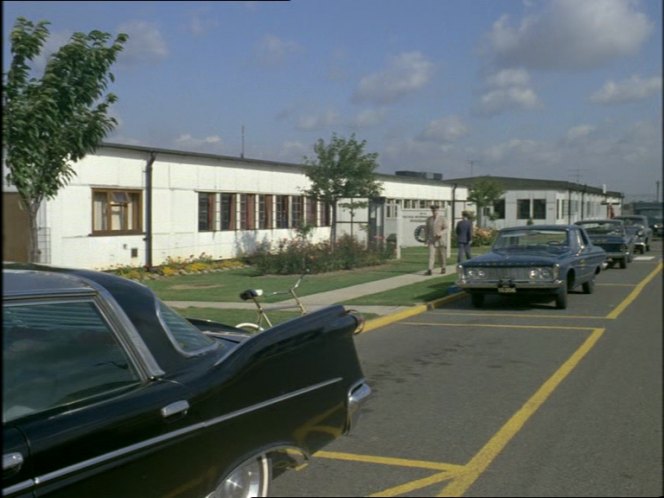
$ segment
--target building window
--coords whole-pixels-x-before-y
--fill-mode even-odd
[[[306,217],[305,221],[307,225],[312,226],[318,226],[317,213],[318,203],[315,198],[309,197],[306,204]]]
[[[294,196],[292,199],[292,228],[301,228],[304,224],[304,202],[305,198],[302,196]]]
[[[240,194],[240,228],[244,230],[253,230],[256,228],[255,215],[255,194]]]
[[[259,229],[273,229],[273,195],[259,195]]]
[[[546,219],[546,199],[533,199],[533,219],[542,220]]]
[[[236,194],[222,193],[221,196],[221,230],[235,230],[236,226]]]
[[[94,234],[129,234],[141,232],[141,191],[117,190],[105,190],[93,189],[93,228],[92,230]]]
[[[321,213],[321,217],[320,226],[331,226],[332,212],[332,208],[330,204],[325,203],[321,203],[322,210]]]
[[[530,199],[517,199],[517,219],[530,219],[530,206],[531,202]]]
[[[494,219],[501,219],[501,220],[505,219],[505,199],[500,199],[495,201],[493,205]]]
[[[276,195],[276,228],[289,228],[289,200],[288,196],[282,195]]]
[[[214,218],[214,208],[215,194],[211,193],[199,192],[198,195],[198,231],[211,231],[215,229]]]

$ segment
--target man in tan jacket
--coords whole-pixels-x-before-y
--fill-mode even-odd
[[[429,263],[426,275],[432,275],[435,265],[437,255],[441,265],[441,274],[446,273],[446,242],[445,231],[447,228],[447,224],[443,215],[439,213],[439,209],[437,205],[431,205],[432,215],[427,218],[425,226],[425,236],[429,251]]]

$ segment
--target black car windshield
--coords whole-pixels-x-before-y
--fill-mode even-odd
[[[621,217],[620,219],[623,221],[626,226],[643,226],[644,222],[643,218],[639,217]]]
[[[567,247],[568,243],[567,231],[563,230],[547,229],[526,229],[522,230],[511,230],[500,232],[493,246],[495,250],[513,249],[546,250],[553,248],[560,248]]]
[[[581,226],[591,235],[623,235],[623,224],[620,222],[585,222],[583,223],[577,223]]]

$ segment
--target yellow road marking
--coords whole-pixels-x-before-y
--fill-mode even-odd
[[[550,318],[561,319],[559,318],[568,319],[605,319],[605,316],[568,315],[547,314],[531,315],[533,314],[510,313],[486,313],[482,312],[474,315],[475,316],[486,317],[484,316],[495,317],[507,317],[530,318]],[[437,315],[466,316],[468,316],[469,312],[457,312],[439,311],[434,313]]]
[[[642,280],[630,294],[615,308],[605,317],[608,319],[616,319],[638,296],[642,292],[644,288],[662,269],[662,262],[660,262],[652,272]]]
[[[509,420],[470,461],[465,467],[465,471],[446,486],[441,491],[437,496],[462,496],[475,481],[488,467],[492,462],[518,432],[532,415],[538,410],[550,395],[580,362],[605,332],[605,328],[596,328],[584,342],[563,364]]]
[[[464,468],[462,465],[458,465],[445,463],[397,458],[368,455],[362,455],[336,452],[326,451],[318,451],[313,456],[324,458],[358,462],[407,467],[436,470],[448,472],[458,471]]]
[[[456,474],[447,472],[441,472],[426,478],[416,480],[375,493],[368,495],[371,497],[393,497],[420,489],[447,480],[453,479]]]
[[[589,330],[591,331],[597,329],[594,327],[568,326],[561,326],[557,325],[553,326],[519,325],[505,324],[480,324],[476,323],[472,324],[452,323],[426,322],[404,322],[404,324],[411,325],[438,326],[463,327],[476,327],[499,328],[522,329],[551,329],[574,330]]]

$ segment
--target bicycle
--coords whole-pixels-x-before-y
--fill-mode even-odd
[[[267,310],[263,305],[261,301],[268,297],[283,294],[290,294],[291,298],[295,301],[295,304],[277,305],[268,307],[269,311],[292,309],[298,309],[301,315],[305,315],[307,311],[296,292],[304,277],[310,271],[306,270],[297,280],[294,285],[285,291],[275,291],[265,295],[262,289],[248,289],[244,291],[239,295],[242,300],[247,301],[252,300],[257,308],[257,317],[256,322],[244,322],[236,325],[235,327],[249,332],[256,333],[265,331],[264,324],[270,329],[273,325],[267,314]]]

